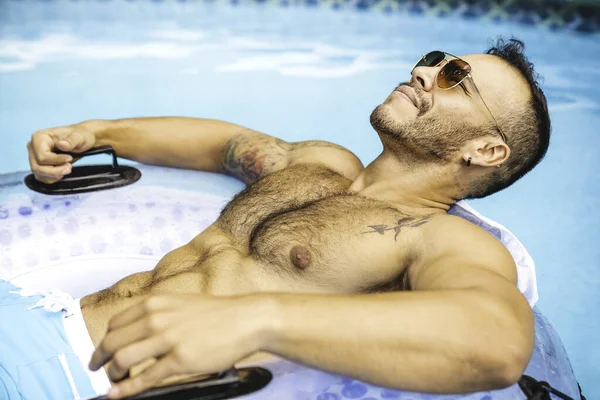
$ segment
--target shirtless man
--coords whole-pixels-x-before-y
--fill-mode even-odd
[[[111,392],[113,399],[140,392],[170,375],[182,373],[210,373],[228,368],[248,356],[263,351],[315,367],[379,385],[411,391],[460,393],[501,388],[515,383],[528,363],[534,344],[533,315],[526,300],[516,287],[517,276],[514,261],[501,243],[479,227],[445,212],[459,199],[483,197],[504,189],[531,170],[544,156],[549,143],[550,125],[546,101],[519,41],[500,41],[488,53],[458,58],[442,52],[428,53],[414,67],[410,81],[399,85],[371,115],[371,122],[385,148],[379,157],[366,167],[348,149],[322,141],[291,143],[222,121],[186,118],[142,118],[111,121],[93,121],[36,132],[28,145],[31,168],[40,181],[55,182],[71,172],[71,156],[52,153],[53,148],[79,153],[94,146],[111,145],[120,156],[145,163],[225,173],[243,180],[248,186],[225,207],[217,221],[189,243],[167,254],[153,271],[128,276],[110,288],[83,298],[80,305],[96,351],[90,365],[96,370],[109,361],[108,376],[117,383]],[[135,378],[126,375],[131,367],[152,357],[159,360]]]

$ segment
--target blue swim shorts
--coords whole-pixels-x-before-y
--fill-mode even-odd
[[[65,320],[75,314],[74,319],[81,318],[80,324],[85,327],[79,306],[79,301],[64,293],[57,291],[46,293],[33,293],[15,286],[8,281],[0,280],[0,400],[9,400],[57,400],[80,399],[97,396],[99,393],[95,390],[81,355],[76,353],[65,328]],[[86,338],[91,343],[88,334]]]

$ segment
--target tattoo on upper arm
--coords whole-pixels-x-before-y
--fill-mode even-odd
[[[223,150],[222,167],[225,172],[234,176],[248,184],[255,182],[274,170],[277,163],[282,161],[283,157],[280,152],[273,151],[273,144],[274,138],[266,135],[250,131],[235,136],[227,142]]]
[[[429,216],[425,216],[417,218],[413,217],[406,217],[399,219],[395,225],[389,226],[385,224],[369,225],[370,231],[363,232],[363,234],[372,233],[377,233],[384,236],[387,231],[395,231],[394,240],[395,242],[403,227],[404,228],[415,228],[420,226],[428,222],[432,218]]]

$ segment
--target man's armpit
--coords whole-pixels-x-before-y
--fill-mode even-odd
[[[221,165],[224,172],[241,180],[247,184],[251,184],[259,180],[270,173],[280,170],[286,167],[288,162],[287,155],[287,150],[281,146],[278,142],[286,143],[271,136],[267,135],[248,129],[244,129],[227,141],[224,147]]]

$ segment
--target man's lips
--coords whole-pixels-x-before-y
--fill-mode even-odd
[[[415,107],[419,109],[419,104],[414,89],[410,88],[409,86],[403,85],[395,89],[395,91],[402,95],[406,96],[413,104]]]

